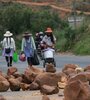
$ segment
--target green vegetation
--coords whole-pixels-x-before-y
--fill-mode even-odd
[[[81,27],[81,28],[76,32],[80,34],[77,34],[76,40],[77,38],[75,45],[73,49],[73,52],[76,54],[85,55],[89,55],[90,53],[90,18],[86,18],[84,23]]]
[[[51,27],[53,29],[53,33],[54,33],[57,39],[56,45],[56,49],[59,51],[65,52],[66,51],[72,51],[77,54],[90,54],[90,45],[89,47],[90,39],[90,27],[88,27],[88,20],[90,20],[90,19],[88,19],[86,24],[84,24],[79,28],[76,30],[71,28],[66,20],[62,20],[56,12],[57,11],[52,10],[49,6],[43,7],[44,6],[40,7],[43,9],[38,8],[41,10],[34,10],[31,8],[24,5],[23,5],[16,3],[9,2],[7,3],[2,3],[1,1],[0,6],[0,40],[4,39],[3,38],[3,34],[8,30],[10,31],[15,35],[13,35],[16,41],[17,50],[20,50],[21,40],[22,34],[26,31],[28,31],[32,33],[33,35],[34,36],[36,32],[43,31],[45,31],[47,27]],[[86,20],[85,21],[86,23]]]

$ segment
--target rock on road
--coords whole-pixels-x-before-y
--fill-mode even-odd
[[[65,55],[67,54],[62,55],[64,54],[62,54],[55,55],[55,57],[57,68],[56,66],[58,72],[58,68],[59,70],[59,71],[63,68],[65,64],[76,64],[80,66],[80,67],[84,67],[90,65],[90,56],[77,56],[69,54]],[[6,97],[6,100],[42,100],[42,97],[39,91],[25,91],[13,92],[15,91],[11,92],[10,90],[6,92],[0,92],[0,95],[4,95],[2,96]],[[22,72],[26,69],[24,68],[27,68],[27,64],[28,63],[19,61],[16,63],[13,62],[13,66],[16,66],[20,72]],[[4,57],[1,57],[0,55],[0,70],[4,71],[2,72],[7,72],[7,68],[6,63]],[[52,99],[50,100],[63,100],[62,98],[64,97],[59,97],[58,94],[55,94],[53,95],[48,96]],[[43,68],[42,65],[43,65],[42,61],[41,61],[39,66],[36,67]],[[61,90],[60,91],[61,93]]]

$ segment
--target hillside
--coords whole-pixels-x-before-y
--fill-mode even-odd
[[[79,14],[83,12],[83,14],[88,15],[90,15],[90,1],[88,0],[76,0],[76,2],[73,1],[75,0],[71,1],[73,0],[0,0],[3,1],[11,1],[9,2],[13,1],[18,2],[22,4],[25,4],[31,7],[33,6],[34,10],[36,7],[36,10],[38,10],[37,5],[38,7],[41,6],[49,6],[55,10],[59,13],[60,13],[60,17],[64,18],[65,17],[72,13],[73,11],[73,7],[76,8],[77,11],[75,11]],[[84,1],[86,2],[81,2]]]

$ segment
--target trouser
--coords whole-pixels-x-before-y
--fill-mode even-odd
[[[7,65],[8,67],[12,66],[12,56],[8,56],[4,57],[6,58]]]
[[[32,58],[31,57],[27,57],[27,62],[29,66],[32,66]]]

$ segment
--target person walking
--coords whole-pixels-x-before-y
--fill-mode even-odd
[[[26,31],[23,35],[22,43],[21,48],[21,52],[25,54],[27,59],[28,66],[32,66],[32,58],[34,55],[34,50],[36,50],[36,48],[34,40],[32,34],[31,34],[27,32]]]
[[[16,50],[15,41],[12,36],[14,35],[9,31],[6,31],[5,35],[4,33],[4,38],[2,42],[2,48],[3,50],[2,55],[5,57],[7,64],[8,67],[12,66],[12,58],[13,54],[15,51]]]

